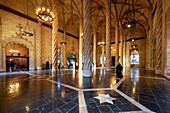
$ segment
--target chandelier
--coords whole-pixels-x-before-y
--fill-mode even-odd
[[[21,29],[21,34],[24,36],[33,36],[33,32],[32,34],[29,29],[30,29],[28,22],[28,0],[27,1],[27,22],[25,27],[23,28],[25,29]]]
[[[106,45],[105,44],[105,42],[98,42],[97,45],[102,46]]]
[[[130,28],[136,25],[137,21],[135,19],[129,18],[124,22],[122,24],[123,28]]]
[[[33,33],[29,32],[29,30],[28,19],[25,27],[25,28],[21,30],[21,34],[24,36],[33,36]]]
[[[36,9],[36,14],[38,19],[43,22],[47,22],[52,23],[52,22],[54,19],[54,14],[53,13],[47,5],[47,1],[45,0],[44,1],[44,2],[42,6]]]
[[[68,44],[64,41],[60,42],[61,45],[65,45]]]
[[[132,43],[131,47],[134,49],[136,49],[137,45],[134,38],[132,38]]]
[[[122,23],[122,27],[125,28],[130,28],[136,26],[137,22],[137,20],[135,18],[135,4],[134,0],[132,0],[132,3],[129,2],[128,4],[133,4],[128,6],[130,7],[128,9],[124,14],[126,15],[123,17]]]

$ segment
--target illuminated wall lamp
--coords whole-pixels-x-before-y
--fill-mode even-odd
[[[98,42],[98,45],[103,46],[105,45],[105,42]]]

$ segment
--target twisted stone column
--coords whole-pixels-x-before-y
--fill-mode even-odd
[[[123,44],[124,56],[123,63],[123,67],[126,67],[126,37],[127,36],[123,35],[124,43]],[[125,34],[125,33],[124,32],[124,34]]]
[[[2,70],[5,71],[6,69],[6,51],[5,47],[2,47]]]
[[[66,36],[66,30],[65,19],[64,6],[62,5],[63,21],[63,27],[64,35],[63,33],[64,42],[66,42],[66,38],[67,34]],[[63,47],[63,57],[61,57],[62,59],[62,61],[64,65],[64,67],[67,67],[67,63],[66,54],[66,44],[64,44]]]
[[[118,64],[119,60],[119,43],[118,30],[118,25],[116,23],[115,30],[115,49],[116,47],[115,55],[116,53],[115,60],[115,66]]]
[[[83,23],[82,18],[80,18],[79,31],[79,70],[82,71],[83,69],[83,45],[84,47],[83,42]]]
[[[122,47],[120,47],[121,49],[121,53],[120,62],[122,65],[123,67],[123,29],[121,29],[120,32],[120,38],[121,42],[120,40],[121,44],[120,46]]]
[[[93,32],[94,32],[93,37],[93,57],[94,69],[96,69],[96,48],[97,50],[96,45],[97,45],[96,42],[96,29],[94,29]]]
[[[155,56],[155,36],[153,28],[153,22],[151,16],[150,19],[150,23],[149,21],[150,25],[149,36],[147,39],[146,44],[147,42],[146,46],[147,50],[146,48],[147,55],[146,53],[148,59],[147,60],[146,64],[147,64],[148,69],[153,70],[155,70],[155,59],[156,61]],[[150,11],[150,15],[153,15],[151,13]]]
[[[85,0],[83,1],[84,5],[83,9],[84,15],[84,75],[82,76],[87,77],[91,77],[92,75],[90,68],[91,66],[90,67],[91,62],[90,53],[91,55],[90,51],[91,53],[91,41],[90,43],[91,39],[91,0]]]
[[[162,49],[162,7],[163,9],[162,5],[162,1],[160,0],[159,0],[157,5],[158,5],[159,8],[157,10],[158,16],[157,20],[156,35],[155,34],[156,38],[156,68],[155,73],[158,74],[162,74],[163,68],[162,61],[163,63],[162,56],[163,56]]]
[[[109,71],[111,70],[111,9],[110,0],[106,0],[106,70]]]
[[[41,46],[42,42],[41,44],[42,40],[41,42],[42,38],[42,22],[38,21],[38,28],[37,32],[36,45],[36,68],[39,69],[37,70],[42,69],[41,63],[42,61],[42,51]]]
[[[34,70],[34,50],[30,50],[29,48],[29,58],[30,56],[29,63],[29,70]]]
[[[102,45],[102,66],[103,68],[105,64],[104,61],[104,57],[105,47],[106,46]],[[105,42],[105,39],[104,41],[105,37],[105,31],[103,29],[102,38],[102,42]]]
[[[63,59],[64,67],[66,68],[67,67],[67,63],[66,50],[66,45],[63,45]],[[66,29],[64,27],[64,42],[66,42],[66,39],[65,41],[66,37]]]
[[[58,55],[58,11],[57,0],[52,1],[54,2],[53,5],[53,11],[55,18],[54,16],[54,20],[52,26],[52,71],[57,71],[57,67]]]
[[[165,47],[166,52],[165,57],[165,68],[164,73],[167,77],[168,76],[170,75],[170,59],[169,61],[170,57],[170,37],[169,39],[170,33],[170,10],[169,8],[167,12],[166,25],[165,23],[166,27],[166,30],[167,28],[166,33],[167,41],[166,39],[167,44],[166,42],[166,49]]]
[[[0,17],[0,71],[2,71],[2,22]]]

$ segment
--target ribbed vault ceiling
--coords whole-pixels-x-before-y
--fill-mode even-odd
[[[134,18],[138,21],[137,22],[135,30],[141,31],[145,37],[146,33],[146,32],[149,22],[149,18],[151,18],[151,15],[153,0],[111,0],[111,15],[112,21],[111,19],[112,29],[112,33],[114,33],[114,26],[116,23],[117,21],[120,24],[126,21],[128,17]],[[59,22],[60,28],[68,28],[65,30],[69,31],[69,29],[73,29],[73,27],[75,31],[78,35],[79,27],[79,18],[83,17],[83,10],[82,6],[83,4],[83,0],[58,0],[59,12]],[[92,0],[92,10],[91,8],[92,14],[92,28],[93,28],[97,29],[98,33],[102,33],[102,27],[105,27],[105,13],[106,11],[105,0]],[[33,0],[31,1],[36,7],[40,6],[43,1],[41,0]],[[46,0],[48,3],[52,5],[53,0]],[[127,29],[126,31],[131,31],[131,29]]]

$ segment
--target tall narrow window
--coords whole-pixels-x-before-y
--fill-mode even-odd
[[[58,62],[61,62],[61,48],[58,48]]]
[[[106,64],[106,55],[104,53],[104,64]],[[102,53],[100,56],[100,64],[102,64]]]
[[[137,50],[133,50],[131,53],[131,64],[139,64],[139,52]]]

